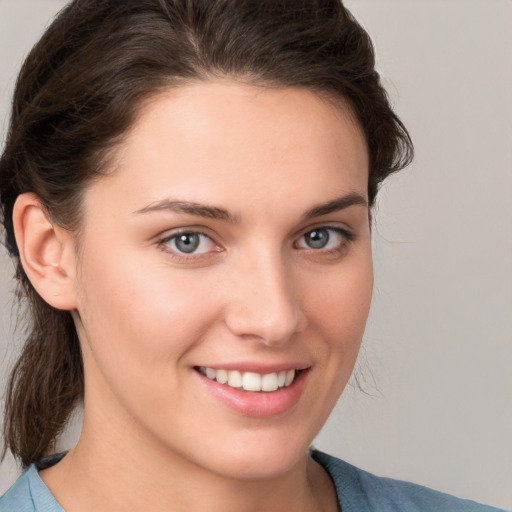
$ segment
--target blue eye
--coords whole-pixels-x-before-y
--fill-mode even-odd
[[[183,232],[170,236],[161,242],[168,248],[178,253],[189,255],[190,254],[201,254],[213,251],[217,245],[206,235],[196,232]]]
[[[306,244],[310,247],[315,249],[319,249],[324,248],[328,244],[331,237],[327,229],[316,229],[304,235],[304,239]]]
[[[316,228],[304,234],[297,243],[298,247],[302,248],[319,250],[324,249],[335,249],[343,247],[346,243],[352,239],[352,235],[340,228],[328,227],[322,227],[320,228]]]

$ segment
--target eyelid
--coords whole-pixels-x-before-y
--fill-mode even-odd
[[[354,230],[350,228],[345,225],[341,225],[330,223],[324,224],[321,223],[317,224],[311,225],[306,228],[301,230],[298,234],[297,239],[299,239],[312,231],[325,229],[326,230],[331,230],[351,240],[355,238],[356,234]]]
[[[168,240],[181,234],[195,234],[202,235],[209,238],[216,243],[218,236],[210,229],[204,226],[198,225],[184,225],[186,226],[181,226],[160,231],[162,232],[155,237],[156,241],[162,242]]]
[[[174,259],[184,263],[191,262],[191,263],[214,256],[214,255],[224,251],[224,249],[215,239],[215,238],[202,227],[187,226],[174,229],[166,232],[158,237],[157,242],[157,246],[168,255]],[[168,242],[184,234],[192,234],[206,237],[214,247],[214,249],[205,252],[195,253],[188,253],[180,252],[169,247]]]
[[[298,247],[299,249],[316,253],[326,253],[336,251],[345,248],[356,239],[356,234],[351,229],[337,225],[323,224],[312,226],[301,232],[300,236],[294,241],[294,246],[298,245],[300,240],[308,234],[314,231],[321,230],[334,231],[338,235],[342,237],[342,240],[338,247],[331,248],[326,248]]]

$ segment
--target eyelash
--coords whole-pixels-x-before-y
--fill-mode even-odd
[[[327,231],[328,232],[333,232],[341,238],[341,242],[335,247],[326,249],[324,248],[318,248],[308,247],[303,249],[324,255],[338,255],[346,249],[350,243],[354,241],[356,237],[354,233],[346,229],[335,226],[325,225],[327,226],[319,226],[308,230],[298,239],[301,240],[305,237],[315,232]],[[300,242],[296,241],[294,245],[296,246]],[[330,240],[331,234],[327,241],[327,244]]]
[[[180,262],[193,262],[202,259],[211,257],[215,254],[224,251],[221,247],[215,243],[211,236],[197,229],[184,229],[166,236],[158,241],[158,246],[164,251]],[[174,246],[180,237],[185,235],[194,236],[198,236],[209,241],[216,249],[215,250],[202,253],[187,253],[179,251],[179,249],[169,247],[169,244],[174,240]],[[201,241],[198,243],[205,243]]]
[[[158,246],[164,251],[180,262],[194,262],[202,259],[211,257],[217,253],[223,252],[223,249],[213,240],[211,236],[199,230],[193,229],[184,229],[166,236],[158,241]],[[346,229],[335,226],[326,225],[312,228],[305,232],[294,242],[293,246],[298,249],[303,250],[310,251],[319,255],[334,256],[338,255],[346,250],[350,243],[356,239],[356,235],[352,232]],[[298,246],[300,240],[315,231],[319,232],[323,231],[332,232],[341,237],[341,243],[335,247],[326,249],[322,248],[302,247]],[[201,253],[189,253],[181,252],[178,248],[170,248],[169,245],[173,240],[175,247],[179,237],[184,235],[195,236],[208,239],[209,241],[216,249]]]

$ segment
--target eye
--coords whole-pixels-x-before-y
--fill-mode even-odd
[[[191,232],[180,232],[167,237],[159,243],[165,248],[165,249],[183,255],[205,254],[206,253],[217,251],[218,247],[211,238],[204,234],[199,232],[189,231]]]
[[[300,248],[319,250],[335,250],[343,248],[347,243],[353,239],[353,235],[346,230],[336,227],[320,227],[307,232],[300,238],[296,244]]]

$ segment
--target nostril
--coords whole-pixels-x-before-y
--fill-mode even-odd
[[[306,317],[301,309],[300,302],[294,290],[294,283],[280,254],[276,255],[269,250],[262,251],[261,246],[257,254],[251,253],[251,266],[247,260],[236,276],[232,276],[231,293],[226,311],[226,323],[230,331],[234,334],[248,339],[255,338],[269,345],[278,345],[288,342],[296,332],[303,330],[306,323]]]
[[[278,314],[265,316],[261,314],[258,315],[256,311],[246,312],[237,311],[237,313],[231,312],[226,319],[226,323],[230,331],[237,336],[247,339],[253,338],[259,340],[268,345],[278,345],[286,343],[292,338],[294,334],[302,330],[303,323],[298,315],[292,315],[277,311]]]

